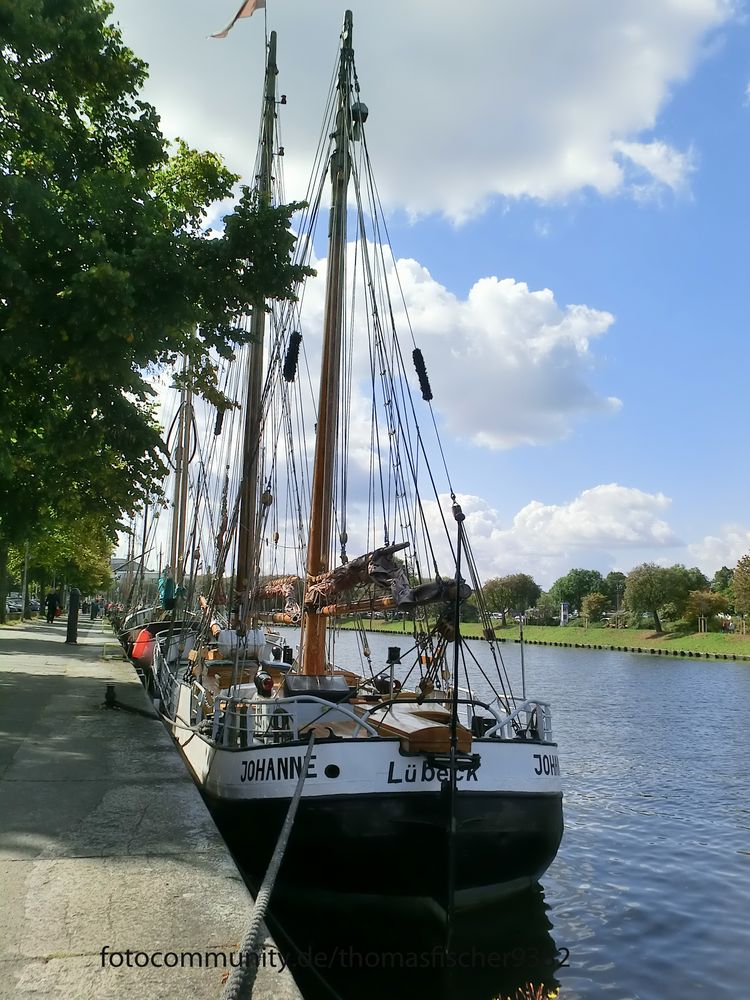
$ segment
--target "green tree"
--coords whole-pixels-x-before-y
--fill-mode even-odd
[[[673,588],[673,577],[670,570],[652,563],[644,563],[631,570],[627,577],[624,599],[625,605],[635,616],[645,612],[653,614],[655,631],[662,632],[659,614],[661,607],[671,599]]]
[[[668,568],[670,583],[670,592],[667,600],[674,605],[677,619],[683,617],[689,595],[693,591],[709,590],[709,582],[705,575],[696,567],[689,569],[680,564]]]
[[[71,491],[78,493],[80,511],[107,507],[114,526],[122,512],[132,512],[164,472],[160,440],[149,403],[148,376],[156,365],[172,363],[180,352],[192,358],[195,388],[222,407],[228,404],[217,388],[214,356],[227,356],[249,336],[238,319],[267,297],[291,297],[304,269],[292,266],[291,214],[297,207],[273,208],[260,204],[246,188],[216,240],[205,228],[209,206],[230,196],[237,178],[212,153],[198,153],[179,141],[173,155],[159,129],[157,112],[139,97],[147,68],[124,45],[118,29],[106,23],[113,6],[103,0],[19,0],[0,5],[3,58],[0,70],[0,377],[0,591],[10,544],[28,540],[48,510],[57,510]]]
[[[725,593],[729,591],[732,585],[733,577],[733,570],[723,565],[715,574],[711,582],[711,589],[716,592],[721,593]]]
[[[588,594],[596,592],[601,593],[604,588],[604,582],[601,573],[595,570],[574,569],[556,581],[549,590],[550,595],[559,603],[568,602],[571,611],[581,609],[583,598]]]
[[[600,620],[603,612],[609,603],[608,597],[601,593],[594,592],[585,596],[582,601],[581,608],[581,613],[585,616],[592,622],[596,622]]]
[[[510,609],[515,610],[522,614],[528,609],[533,606],[541,594],[541,589],[529,574],[515,573],[504,578],[510,597]]]
[[[611,571],[604,579],[604,585],[602,591],[608,599],[609,606],[615,610],[619,610],[622,605],[626,581],[626,575],[619,571]]]
[[[728,602],[725,596],[709,590],[691,591],[685,603],[684,616],[687,621],[695,623],[700,616],[709,619],[714,618],[717,614],[726,612],[728,608]]]
[[[472,623],[479,621],[479,613],[475,599],[472,597],[462,603],[460,611],[460,618],[461,622]]]
[[[728,609],[731,611],[735,609],[735,602],[733,584],[734,571],[723,565],[715,574],[711,582],[711,590],[724,596],[728,602]]]
[[[98,512],[75,516],[69,510],[50,512],[45,521],[44,531],[29,545],[29,578],[43,584],[48,584],[54,579],[77,586],[85,593],[95,590],[107,590],[111,581],[110,556],[114,540],[107,524],[107,518]],[[21,578],[25,559],[25,548],[10,549],[9,569],[17,580]]]
[[[750,555],[745,555],[738,562],[734,570],[732,587],[734,592],[734,601],[736,612],[744,616],[750,613]]]
[[[486,606],[489,611],[502,614],[502,624],[506,625],[506,616],[511,610],[522,614],[536,602],[541,593],[541,589],[529,574],[517,573],[498,578],[494,578],[488,581],[482,589]]]
[[[511,592],[507,583],[508,577],[501,578],[498,577],[487,580],[482,588],[482,593],[486,608],[489,612],[502,614],[502,625],[505,626],[507,613],[511,605]]]
[[[537,600],[535,605],[528,614],[529,621],[537,622],[540,624],[554,624],[559,622],[559,614],[560,610],[559,603],[555,598],[548,593],[542,593]]]

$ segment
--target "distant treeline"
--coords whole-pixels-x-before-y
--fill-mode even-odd
[[[575,568],[560,578],[545,592],[528,574],[518,573],[488,580],[482,590],[482,603],[490,613],[500,615],[504,624],[508,616],[524,615],[527,621],[549,625],[560,620],[562,606],[573,616],[582,615],[592,622],[600,621],[604,616],[621,615],[632,624],[640,623],[644,614],[652,615],[655,629],[660,632],[664,621],[684,621],[696,623],[700,617],[710,621],[721,615],[750,613],[750,554],[740,559],[734,569],[723,566],[710,581],[698,568],[687,568],[679,563],[668,568],[645,562],[626,573],[611,572],[604,576],[597,570]]]

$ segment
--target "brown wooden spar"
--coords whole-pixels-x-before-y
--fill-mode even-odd
[[[391,597],[381,597],[356,601],[326,605],[320,608],[319,615],[330,617],[347,614],[363,613],[366,615],[378,611],[393,609],[397,607],[395,599]]]
[[[169,557],[170,576],[174,579],[176,586],[182,585],[185,571],[185,554],[187,531],[187,505],[189,486],[189,465],[192,442],[192,392],[188,385],[189,363],[186,355],[183,362],[177,430],[177,443],[175,451],[173,508]]]
[[[247,621],[249,609],[249,592],[254,582],[258,567],[259,535],[260,520],[258,499],[261,422],[261,403],[263,384],[264,343],[266,320],[265,302],[253,302],[250,328],[251,342],[243,443],[243,472],[240,493],[236,577],[236,595],[239,606],[239,622]],[[276,116],[276,32],[270,32],[264,90],[264,108],[260,160],[260,171],[257,188],[261,205],[269,205],[271,201],[272,179],[272,165],[274,150],[274,128]]]
[[[353,59],[351,10],[345,14],[338,78],[338,105],[334,152],[331,161],[332,204],[330,214],[327,281],[325,305],[323,349],[316,435],[307,564],[308,580],[329,572],[334,477],[339,410],[340,369],[345,277],[347,191],[350,173],[349,143],[351,135],[351,82]],[[303,618],[302,645],[302,674],[319,675],[325,672],[326,619],[323,615],[307,612]]]

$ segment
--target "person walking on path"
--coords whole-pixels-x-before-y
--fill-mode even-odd
[[[60,598],[56,592],[52,591],[46,595],[44,603],[46,610],[46,620],[48,624],[54,623],[57,611],[61,606]]]

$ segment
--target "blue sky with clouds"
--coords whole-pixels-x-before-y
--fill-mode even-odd
[[[750,141],[750,33],[743,4],[712,0],[553,0],[452,3],[445,0],[352,0],[358,72],[370,111],[369,142],[415,326],[427,360],[456,484],[482,549],[484,574],[529,571],[545,586],[573,566],[627,570],[642,560],[698,565],[709,574],[750,551],[746,341]],[[115,0],[115,15],[129,44],[152,68],[146,96],[158,107],[165,133],[222,153],[233,168],[247,173],[254,160],[266,17],[262,11],[238,23],[224,42],[207,39],[234,14],[238,0]],[[268,0],[267,25],[279,31],[280,89],[290,98],[282,119],[288,197],[300,197],[337,46],[343,8],[329,0]]]

